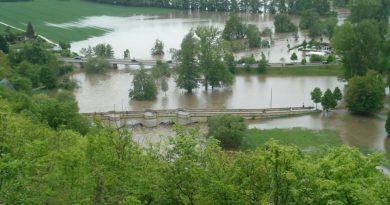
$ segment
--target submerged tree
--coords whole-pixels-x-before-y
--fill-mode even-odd
[[[130,59],[130,53],[129,49],[126,49],[124,52],[124,59]]]
[[[337,106],[337,102],[333,95],[332,91],[329,89],[327,89],[324,94],[322,98],[321,99],[321,104],[323,108],[323,110],[328,111],[331,109],[335,108]]]
[[[158,39],[155,42],[155,44],[153,48],[151,50],[152,56],[160,56],[164,55],[164,45],[162,41]]]
[[[140,69],[135,72],[133,81],[132,82],[133,86],[132,87],[129,91],[129,96],[131,99],[138,100],[152,100],[156,98],[157,92],[157,88],[152,76],[146,72],[146,71],[142,66]]]
[[[183,38],[181,45],[181,49],[176,53],[179,64],[177,68],[177,73],[178,75],[176,81],[178,87],[187,90],[188,94],[193,92],[191,91],[199,86],[198,81],[200,74],[196,59],[197,50],[196,49],[197,40],[194,36],[193,30],[191,31]]]
[[[222,43],[221,39],[220,32],[216,27],[207,27],[201,26],[196,28],[196,34],[199,38],[198,46],[199,50],[198,57],[200,70],[203,75],[204,79],[204,85],[206,92],[211,85],[211,88],[218,87],[225,85],[231,85],[233,81],[233,76],[229,71],[226,65],[222,60],[223,56]]]

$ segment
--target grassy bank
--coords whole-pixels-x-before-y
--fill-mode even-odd
[[[313,130],[301,128],[292,128],[290,129],[268,129],[264,130],[254,129],[249,129],[245,134],[243,140],[243,144],[242,149],[247,150],[253,150],[259,147],[263,147],[269,140],[273,139],[277,141],[281,144],[290,145],[294,145],[303,151],[311,152],[319,149],[324,146],[330,147],[343,145],[339,136],[336,132],[329,130]],[[390,152],[385,152],[384,156],[387,161],[383,164],[390,169]],[[372,149],[362,147],[358,147],[362,153],[369,154],[377,151]]]
[[[72,22],[88,16],[99,16],[103,15],[118,16],[127,16],[137,14],[163,14],[172,11],[168,9],[129,7],[123,7],[111,5],[94,3],[78,0],[59,1],[55,0],[33,0],[35,1],[21,2],[1,2],[0,5],[1,10],[0,15],[0,21],[22,29],[25,29],[27,22],[31,21],[37,33],[45,36],[51,40],[57,42],[60,40],[69,42],[87,39],[88,37],[100,35],[104,34],[107,30],[89,27],[90,28],[60,28],[46,25],[46,23],[53,23],[55,24]],[[0,30],[4,30],[4,26],[0,26]]]
[[[282,144],[294,145],[298,147],[302,150],[310,150],[317,149],[321,146],[337,146],[342,144],[340,138],[336,132],[328,130],[322,130],[320,131],[301,128],[294,128],[290,129],[265,129],[267,130],[251,129],[245,133],[243,145],[243,149],[254,149],[258,147],[262,147],[268,141],[272,139],[276,140]]]
[[[265,75],[276,76],[284,76],[282,75],[289,76],[342,76],[343,72],[342,65],[327,65],[325,66],[321,65],[319,66],[315,65],[313,66],[291,67],[288,66],[284,67],[276,67],[268,68],[265,74]],[[243,69],[239,69],[237,74],[257,74],[257,71],[254,69],[248,72]]]

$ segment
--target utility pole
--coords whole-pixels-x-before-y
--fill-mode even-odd
[[[270,104],[270,108],[272,108],[272,96],[273,98],[272,93],[272,87],[271,89],[271,93]]]

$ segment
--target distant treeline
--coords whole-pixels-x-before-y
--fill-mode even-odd
[[[206,11],[225,11],[223,12],[235,11],[255,13],[269,12],[270,13],[281,13],[298,14],[307,9],[312,9],[323,15],[327,14],[330,10],[330,5],[328,0],[255,0],[218,0],[220,1],[212,0],[142,0],[144,1],[136,0],[86,0],[89,1],[121,5],[134,6],[167,8],[199,10]]]
[[[13,2],[26,1],[33,1],[31,0],[0,0],[0,2]]]

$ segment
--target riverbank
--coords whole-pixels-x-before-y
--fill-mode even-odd
[[[84,40],[93,36],[99,36],[109,31],[110,30],[94,27],[79,27],[63,28],[49,24],[53,24],[68,23],[82,19],[89,16],[102,16],[106,15],[115,16],[126,16],[138,14],[163,14],[173,11],[169,9],[152,8],[132,7],[123,7],[106,4],[101,4],[78,0],[66,1],[40,0],[33,0],[35,1],[19,2],[1,2],[0,5],[1,10],[0,15],[0,20],[17,28],[25,28],[28,21],[31,21],[36,32],[41,35],[45,36],[54,42],[63,41],[67,42]],[[5,27],[3,25],[0,29]]]
[[[344,71],[341,64],[334,64],[332,65],[322,65],[304,66],[288,67],[290,66],[280,67],[276,67],[268,68],[264,75],[275,76],[342,76]],[[259,74],[258,73],[255,68],[247,72],[245,69],[239,69],[237,73],[239,75],[245,75],[249,74],[251,75],[255,74]]]

